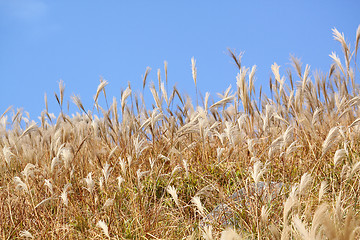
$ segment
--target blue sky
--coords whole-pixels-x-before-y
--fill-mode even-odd
[[[235,88],[237,70],[227,52],[227,47],[244,53],[242,64],[248,67],[257,64],[256,87],[268,88],[271,66],[275,62],[281,66],[280,71],[283,75],[286,69],[291,67],[289,63],[290,53],[300,58],[304,64],[311,64],[311,70],[327,71],[331,62],[329,55],[333,51],[342,56],[339,44],[333,40],[331,29],[335,27],[344,34],[348,42],[353,46],[357,27],[360,23],[360,1],[183,1],[107,1],[79,0],[75,1],[15,0],[0,0],[0,115],[8,106],[13,105],[14,109],[21,107],[30,113],[32,119],[36,119],[44,108],[44,92],[48,95],[49,111],[57,114],[59,110],[53,93],[58,91],[58,82],[62,79],[65,84],[65,101],[70,101],[70,109],[71,113],[77,110],[69,98],[73,94],[79,95],[86,109],[92,109],[93,99],[101,76],[110,83],[106,88],[109,101],[114,97],[120,99],[121,90],[125,89],[129,81],[134,92],[142,90],[142,76],[148,66],[152,68],[148,81],[157,81],[156,73],[159,67],[163,73],[163,62],[168,61],[169,86],[176,84],[181,92],[186,92],[195,99],[195,91],[191,71],[191,58],[195,57],[198,70],[198,88],[204,94],[208,91],[216,100],[216,93],[224,91],[230,84]],[[152,102],[148,94],[147,99]]]

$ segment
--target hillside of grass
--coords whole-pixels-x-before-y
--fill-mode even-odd
[[[276,62],[271,67],[273,75],[269,83],[270,96],[266,96],[262,90],[254,87],[255,66],[248,68],[241,63],[241,55],[229,52],[239,70],[234,88],[230,87],[220,94],[220,100],[215,102],[207,92],[203,98],[197,88],[196,61],[192,59],[192,70],[197,99],[191,99],[167,84],[167,68],[165,64],[165,78],[155,83],[147,83],[148,68],[144,76],[144,92],[148,86],[154,100],[153,106],[146,106],[143,96],[133,93],[130,84],[121,94],[120,99],[107,99],[106,88],[108,82],[101,80],[94,97],[94,107],[86,110],[79,97],[73,95],[72,100],[79,110],[77,114],[69,116],[63,109],[65,85],[61,81],[55,96],[62,112],[56,117],[48,111],[47,104],[37,123],[27,117],[24,111],[8,108],[0,117],[0,238],[6,239],[245,239],[360,239],[360,87],[358,79],[359,68],[356,63],[360,34],[360,25],[356,33],[356,40],[353,50],[339,31],[333,30],[334,39],[340,43],[343,51],[342,59],[335,53],[330,53],[333,63],[326,73],[313,73],[308,65],[303,66],[299,59],[292,57],[293,69],[282,76]],[[108,104],[102,107],[97,103],[103,96]],[[226,207],[226,211],[215,213],[221,204]],[[274,196],[275,183],[282,188]],[[226,215],[231,221],[225,222],[222,216]],[[260,194],[259,186],[266,186]]]

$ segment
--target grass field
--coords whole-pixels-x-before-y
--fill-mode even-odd
[[[107,81],[101,81],[94,97],[94,106],[88,111],[77,96],[72,97],[80,112],[69,117],[63,107],[64,97],[64,85],[61,81],[55,96],[62,111],[57,118],[45,108],[37,124],[27,117],[25,112],[8,109],[0,118],[0,235],[2,239],[32,238],[37,239],[329,239],[360,239],[360,149],[360,87],[355,80],[359,70],[356,60],[360,36],[360,26],[356,33],[355,48],[351,49],[340,32],[333,30],[334,38],[341,44],[344,57],[342,61],[334,52],[330,56],[334,61],[327,73],[312,73],[308,64],[304,68],[298,59],[292,58],[294,68],[281,77],[277,63],[271,66],[273,77],[269,83],[271,95],[267,97],[261,89],[254,89],[255,67],[247,68],[241,64],[241,56],[229,52],[239,69],[235,88],[230,87],[219,95],[220,101],[213,101],[208,92],[202,97],[196,83],[196,61],[192,60],[193,77],[197,94],[195,102],[167,84],[167,64],[163,81],[159,75],[158,83],[147,83],[148,68],[144,76],[144,92],[148,85],[155,104],[147,107],[142,96],[134,94],[130,85],[121,94],[121,99],[108,100],[106,94]],[[257,191],[248,191],[249,187],[272,182],[281,184],[281,192],[274,197],[265,197]],[[209,221],[207,217],[220,204],[225,203],[233,221],[228,227],[220,218]],[[244,195],[236,201],[229,196],[242,191]],[[98,98],[106,98],[106,107],[98,105]],[[270,193],[275,189],[268,187],[265,191]]]

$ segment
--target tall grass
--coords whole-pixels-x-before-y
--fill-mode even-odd
[[[275,63],[271,68],[274,76],[270,81],[271,98],[267,97],[261,90],[257,93],[254,86],[255,66],[250,69],[241,64],[241,58],[230,52],[239,69],[235,89],[228,88],[217,102],[211,102],[208,92],[200,105],[195,105],[175,87],[169,92],[167,81],[167,63],[165,62],[166,83],[162,82],[159,70],[158,85],[149,84],[155,105],[146,107],[143,95],[134,95],[130,85],[121,94],[120,102],[115,98],[104,108],[97,103],[101,93],[106,97],[107,82],[102,80],[97,89],[92,110],[88,110],[77,96],[71,97],[80,112],[69,117],[63,110],[65,84],[60,81],[59,90],[55,95],[61,110],[58,118],[49,112],[45,95],[46,109],[42,112],[39,123],[32,122],[23,111],[6,111],[0,118],[0,224],[0,235],[2,239],[24,238],[47,239],[279,239],[360,239],[359,203],[360,137],[360,89],[355,76],[359,70],[356,62],[360,33],[360,26],[356,34],[355,50],[351,49],[343,34],[334,29],[334,37],[341,45],[345,59],[341,60],[336,53],[329,54],[334,62],[327,73],[312,73],[308,64],[304,69],[298,58],[292,57],[294,69],[284,76],[280,74],[281,67]],[[220,215],[213,212],[221,205],[232,218],[227,227]],[[193,78],[197,93],[195,60],[192,59]],[[283,188],[274,196],[274,183]],[[149,68],[147,68],[143,80],[145,89]],[[266,187],[261,191],[256,191],[260,183]],[[209,213],[215,214],[212,220],[208,220]],[[264,190],[272,197],[264,197]]]

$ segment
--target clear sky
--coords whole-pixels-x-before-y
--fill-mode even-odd
[[[196,96],[191,71],[191,58],[195,57],[198,70],[198,88],[204,94],[208,91],[216,100],[216,93],[224,91],[230,84],[235,88],[237,70],[227,52],[227,47],[244,53],[242,64],[248,67],[257,64],[256,87],[268,88],[271,65],[275,62],[281,66],[280,71],[283,75],[286,69],[291,67],[289,63],[290,53],[300,58],[304,64],[310,64],[313,71],[317,70],[327,71],[331,62],[329,55],[333,51],[343,57],[338,43],[333,40],[331,28],[335,27],[343,33],[353,48],[357,26],[360,24],[360,1],[290,1],[259,1],[151,1],[39,0],[0,0],[0,115],[8,106],[13,105],[15,109],[21,107],[30,113],[32,119],[37,119],[44,107],[44,92],[48,95],[49,111],[57,114],[59,110],[53,93],[58,91],[58,83],[61,78],[65,84],[65,100],[70,101],[71,113],[77,110],[69,98],[74,93],[80,96],[86,109],[92,109],[93,99],[101,76],[108,81],[107,94],[110,102],[113,96],[120,100],[121,90],[125,89],[130,81],[133,91],[142,91],[142,78],[147,66],[152,68],[148,81],[157,81],[157,69],[160,68],[163,75],[163,61],[168,61],[169,86],[176,84],[181,92],[186,92],[191,96]]]

